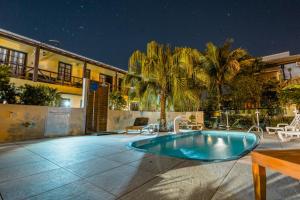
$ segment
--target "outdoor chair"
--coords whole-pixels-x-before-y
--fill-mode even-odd
[[[148,124],[149,118],[145,117],[137,117],[134,122],[133,126],[130,126],[126,127],[126,134],[128,134],[128,130],[137,130],[141,133],[142,133],[144,129]]]
[[[268,134],[273,134],[279,131],[295,131],[297,125],[298,126],[300,123],[300,114],[296,114],[294,118],[290,124],[284,123],[280,123],[276,125],[278,126],[274,127],[266,127],[266,130]]]
[[[296,138],[300,138],[300,133],[299,129],[297,129],[295,130],[290,131],[286,130],[282,131],[278,131],[278,135],[279,139],[283,142],[290,141],[292,139],[296,137]]]

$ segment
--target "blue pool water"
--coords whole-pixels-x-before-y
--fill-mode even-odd
[[[181,158],[208,161],[214,161],[229,160],[236,159],[244,155],[252,150],[258,144],[259,140],[255,134],[243,132],[227,131],[195,131],[191,132],[182,134],[161,136],[154,138],[136,141],[129,144],[130,147],[147,152],[157,154]]]

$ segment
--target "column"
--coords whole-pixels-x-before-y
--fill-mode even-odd
[[[38,79],[38,75],[39,61],[40,51],[40,47],[36,47],[35,50],[34,64],[33,69],[33,75],[32,80],[36,82]]]
[[[86,78],[86,72],[87,66],[87,62],[84,62],[82,76],[82,78]]]

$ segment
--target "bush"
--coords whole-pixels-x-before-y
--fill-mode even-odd
[[[10,104],[13,104],[17,102],[17,95],[18,95],[16,87],[15,88],[14,84],[9,83],[9,81],[10,67],[9,67],[5,65],[0,65],[0,102],[1,104],[4,100],[5,101]]]
[[[288,116],[274,116],[270,118],[269,118],[267,122],[267,126],[272,126],[272,127],[276,126],[279,123],[285,123],[290,124],[291,122],[294,118],[295,117],[290,116],[286,117]]]
[[[300,105],[300,84],[293,84],[286,87],[281,90],[280,90],[279,94],[279,98],[282,104],[295,104]]]
[[[20,102],[21,104],[30,105],[50,106],[58,106],[61,99],[61,97],[57,90],[49,87],[48,86],[44,86],[38,85],[40,86],[34,86],[26,84],[24,86],[20,87]]]
[[[126,107],[127,103],[126,101],[119,91],[115,91],[111,93],[110,92],[109,99],[109,108],[112,110],[122,110]]]

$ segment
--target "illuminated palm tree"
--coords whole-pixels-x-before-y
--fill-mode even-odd
[[[140,99],[141,105],[144,108],[154,110],[160,107],[160,127],[162,131],[166,130],[166,108],[176,107],[187,107],[187,103],[196,107],[200,104],[200,96],[190,84],[191,80],[195,80],[193,69],[193,66],[199,63],[199,59],[193,57],[197,54],[197,50],[186,48],[177,48],[173,51],[168,45],[162,45],[153,41],[147,44],[147,51],[146,53],[136,50],[129,59],[129,72],[125,79],[125,84],[130,87],[129,92]]]
[[[226,40],[222,46],[218,47],[212,43],[208,43],[205,52],[205,60],[202,65],[205,71],[209,78],[209,88],[216,91],[217,105],[217,109],[220,110],[222,105],[223,86],[234,78],[239,72],[241,68],[251,65],[255,59],[251,58],[246,50],[239,48],[232,50],[232,40]]]

